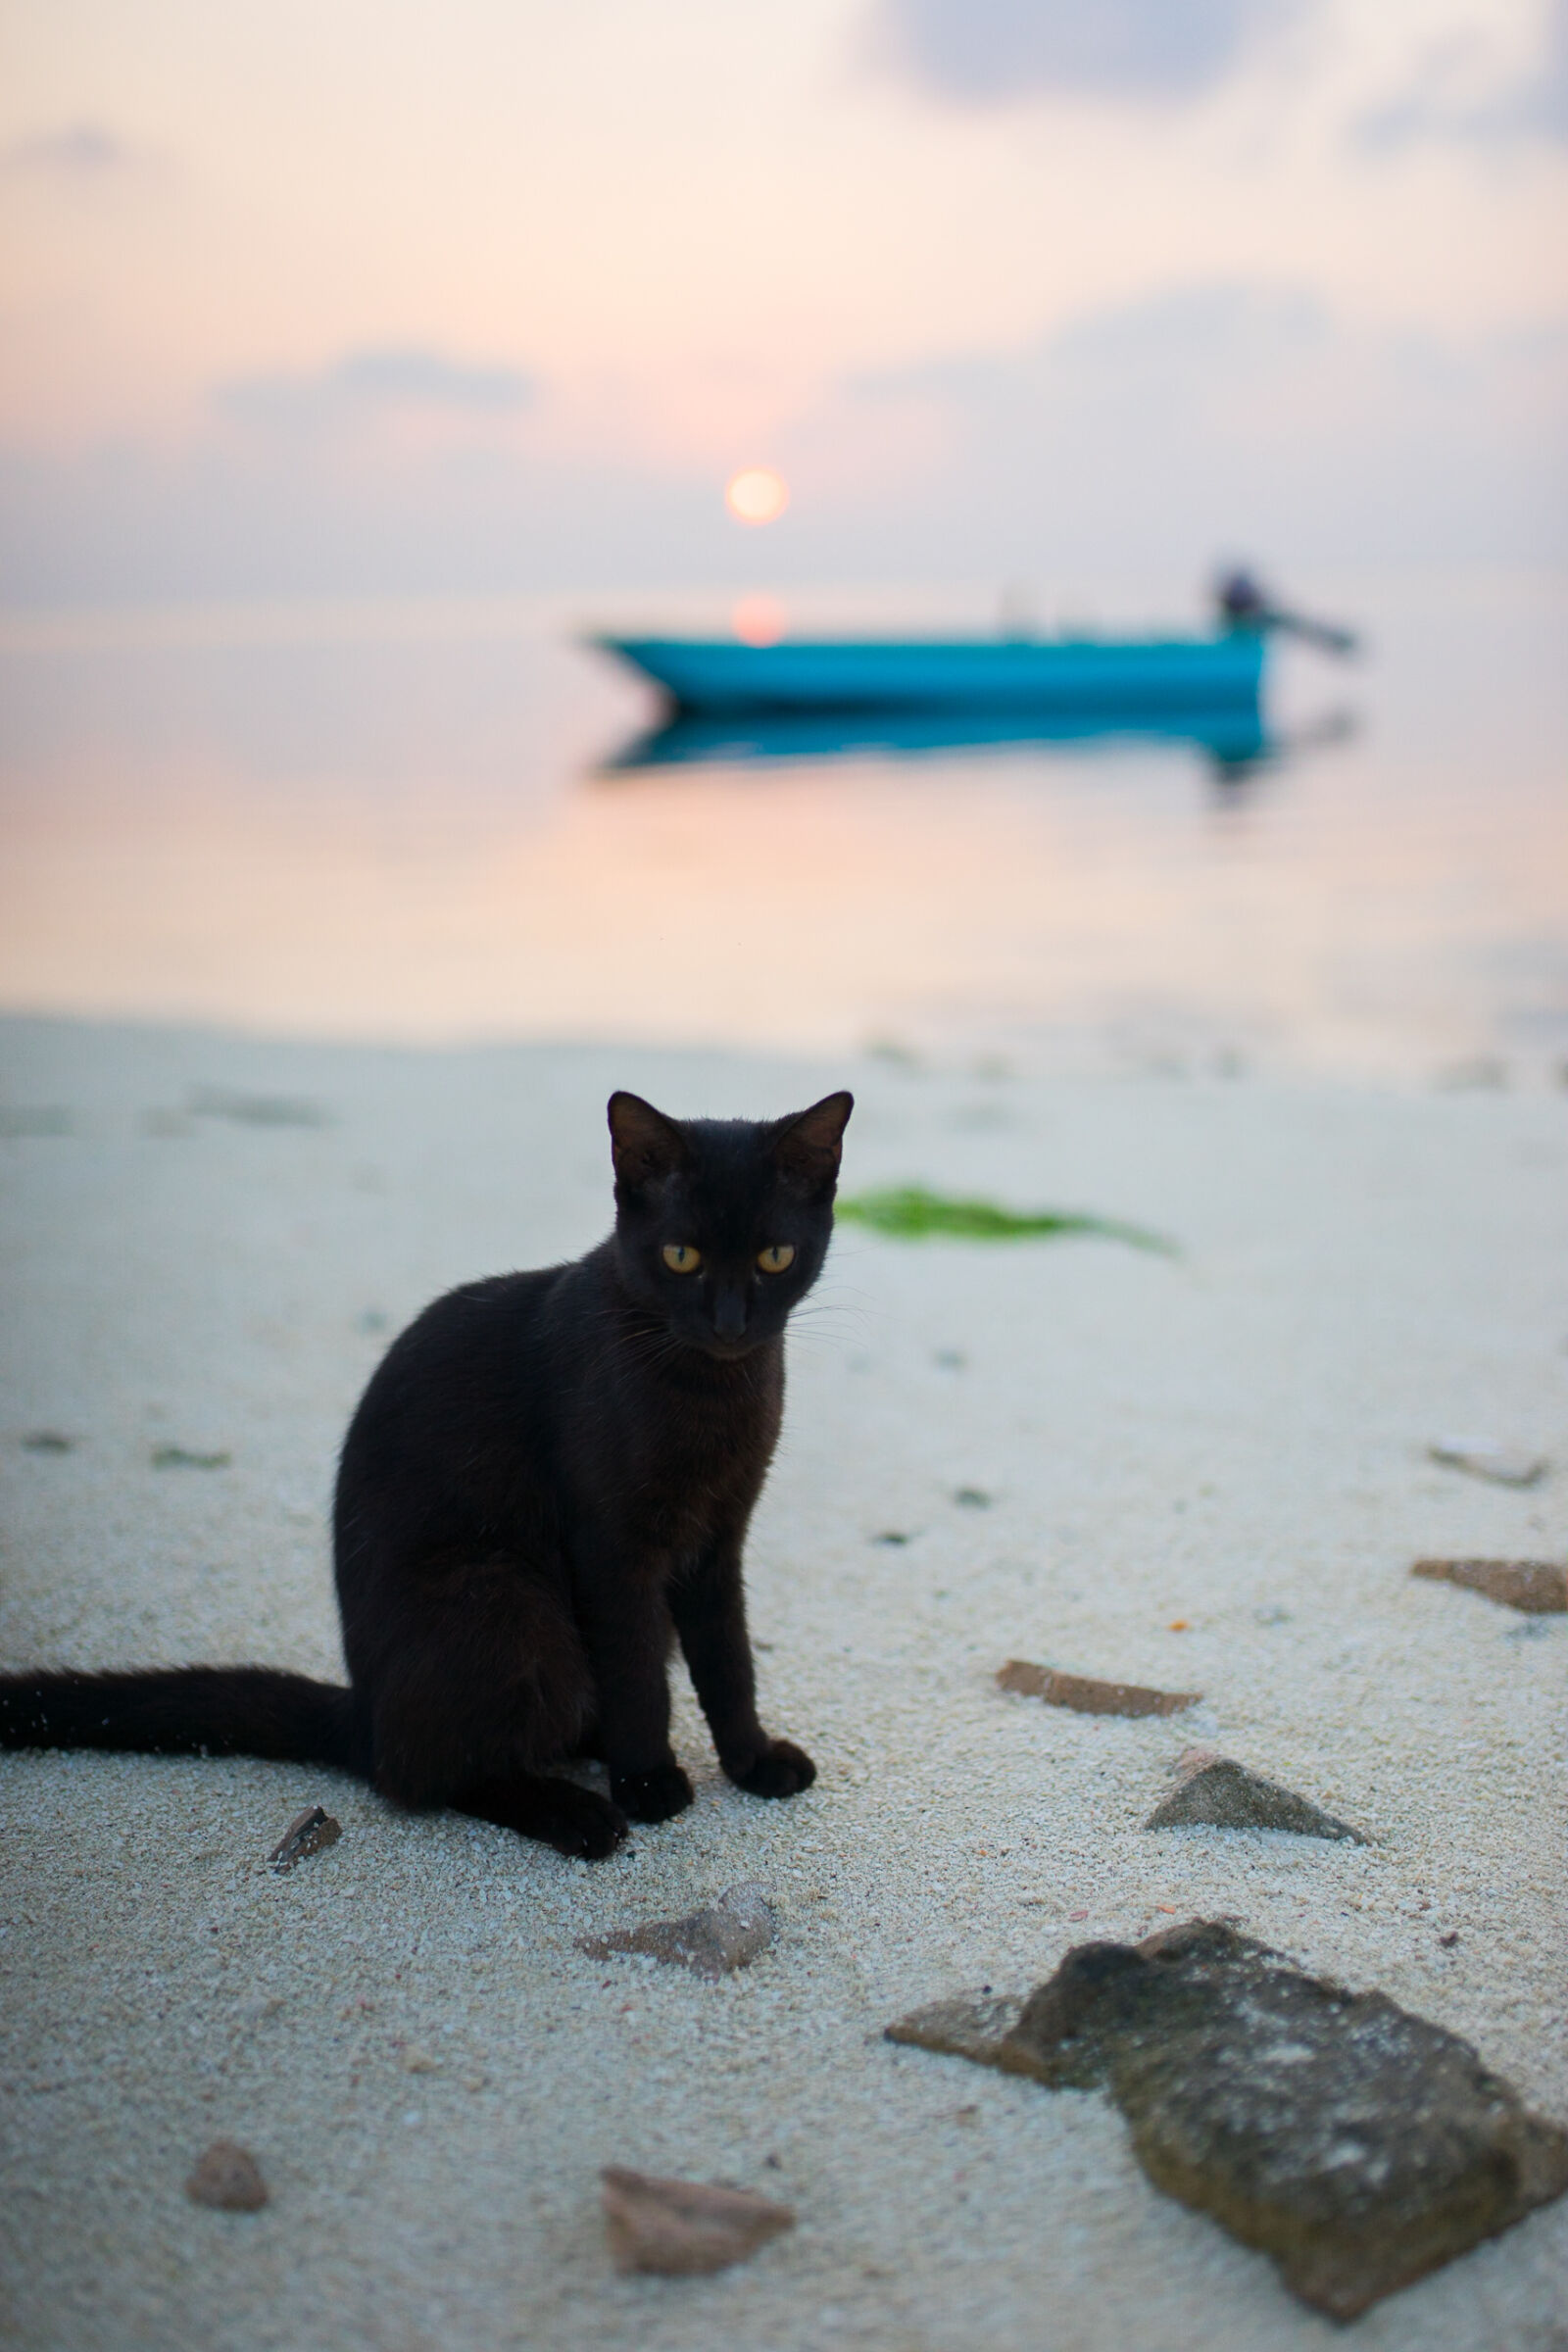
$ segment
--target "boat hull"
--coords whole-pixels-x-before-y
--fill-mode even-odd
[[[654,679],[679,712],[716,715],[877,710],[949,711],[968,710],[1092,714],[1207,710],[1256,702],[1265,643],[1260,632],[1238,631],[1209,638],[1090,639],[785,640],[762,648],[725,639],[600,637],[596,642]]]

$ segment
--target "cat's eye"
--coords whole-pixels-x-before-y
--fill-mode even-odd
[[[662,1250],[662,1261],[667,1269],[678,1274],[691,1274],[696,1272],[702,1263],[701,1252],[692,1246],[680,1244],[667,1244]]]
[[[788,1269],[797,1254],[792,1245],[781,1244],[767,1247],[759,1253],[757,1263],[761,1271],[771,1274],[779,1274]]]

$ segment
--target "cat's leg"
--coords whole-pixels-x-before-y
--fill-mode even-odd
[[[609,1766],[612,1799],[634,1821],[650,1823],[667,1819],[689,1806],[694,1795],[689,1778],[677,1762],[670,1743],[667,1670],[671,1627],[658,1577],[627,1572],[624,1551],[606,1540],[578,1561],[577,1613],[598,1697],[598,1749]]]
[[[628,1834],[626,1814],[600,1794],[538,1769],[571,1753],[594,1713],[594,1688],[588,1659],[568,1610],[550,1587],[510,1560],[444,1563],[401,1613],[400,1642],[377,1678],[372,1710],[375,1787],[393,1802],[418,1809],[452,1807],[550,1843],[564,1854],[594,1859],[608,1855]]]
[[[721,1765],[729,1778],[750,1793],[776,1798],[792,1796],[809,1786],[816,1776],[812,1760],[793,1742],[768,1737],[757,1715],[753,1655],[746,1624],[739,1539],[718,1540],[672,1583],[669,1593],[670,1608],[695,1690],[710,1727]]]
[[[571,1782],[546,1775],[521,1772],[475,1783],[459,1789],[447,1800],[452,1808],[548,1843],[568,1857],[596,1860],[610,1855],[628,1834],[629,1822],[618,1806]]]

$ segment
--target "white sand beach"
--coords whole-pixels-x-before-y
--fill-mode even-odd
[[[1529,1618],[1407,1572],[1427,1552],[1561,1559],[1568,1544],[1568,1091],[1400,1092],[1247,1078],[1093,1077],[602,1048],[399,1052],[14,1019],[0,1026],[1,1666],[248,1659],[338,1672],[325,1526],[336,1445],[386,1339],[432,1295],[463,1277],[577,1253],[609,1225],[605,1095],[629,1084],[676,1113],[773,1114],[852,1083],[845,1189],[903,1180],[1135,1220],[1175,1237],[1178,1258],[1100,1241],[902,1245],[843,1226],[818,1297],[792,1336],[787,1435],[756,1522],[749,1579],[767,1724],[815,1755],[815,1788],[769,1806],[727,1786],[682,1682],[675,1741],[699,1788],[695,1808],[591,1867],[457,1816],[400,1817],[353,1781],[264,1763],[27,1754],[0,1757],[0,2336],[28,2352],[812,2352],[841,2344],[893,2352],[1297,2352],[1348,2339],[1374,2352],[1561,2352],[1568,2339],[1568,2199],[1373,2310],[1346,2335],[1291,2298],[1270,2264],[1149,2185],[1112,2106],[884,2042],[884,2025],[942,1993],[1037,1984],[1072,1943],[1222,1913],[1311,1967],[1388,1994],[1462,2035],[1540,2111],[1568,2121],[1568,1902],[1562,1808],[1567,1617]],[[800,2225],[742,2267],[710,2278],[618,2278],[607,2253],[598,2174],[612,2164],[760,2190],[795,2207]],[[1193,1741],[1222,1748],[1368,1831],[1364,1848],[1258,1833],[1140,1828]],[[782,1919],[773,1949],[717,1984],[633,1958],[589,1961],[573,1938],[680,1912],[742,1880],[763,1885]],[[1205,1694],[1191,1714],[1140,1722],[1080,1717],[995,1690],[1006,1657]],[[195,2156],[220,2136],[252,2150],[272,2193],[259,2214],[203,2211],[183,2191]],[[1428,1458],[1449,1432],[1485,1432],[1552,1465],[1530,1489],[1486,1485]],[[280,1878],[263,1860],[299,1808],[319,1800],[342,1822],[341,1841]]]

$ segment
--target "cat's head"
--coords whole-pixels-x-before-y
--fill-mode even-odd
[[[769,1122],[671,1119],[635,1095],[617,1091],[608,1103],[615,1180],[617,1252],[622,1279],[638,1301],[661,1319],[675,1338],[720,1359],[735,1359],[781,1332],[788,1315],[819,1273],[832,1232],[832,1206],[852,1094],[837,1092],[803,1112]]]

